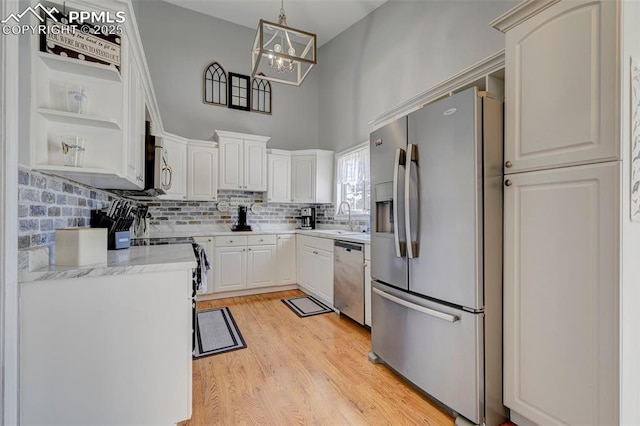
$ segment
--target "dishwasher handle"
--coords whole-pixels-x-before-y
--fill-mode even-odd
[[[363,245],[361,244],[348,242],[344,241],[336,240],[334,244],[335,247],[339,247],[358,251],[362,251],[363,249]]]

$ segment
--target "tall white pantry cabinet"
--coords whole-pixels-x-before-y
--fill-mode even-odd
[[[625,257],[640,264],[640,224],[632,224],[629,211],[630,179],[629,81],[631,56],[640,54],[638,23],[631,16],[640,16],[637,1],[528,0],[491,23],[506,34],[504,203],[504,404],[511,409],[511,420],[520,425],[640,424],[640,371],[640,336],[637,332],[640,277],[640,268],[625,261]],[[636,300],[624,300],[632,294]]]

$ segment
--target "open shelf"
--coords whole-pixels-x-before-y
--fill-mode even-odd
[[[42,52],[38,52],[38,56],[48,68],[52,70],[76,74],[116,82],[122,82],[121,76],[116,68],[102,64],[65,57]]]
[[[107,129],[120,130],[121,126],[116,120],[99,116],[74,113],[65,111],[61,111],[43,108],[38,108],[36,112],[48,120],[68,124],[79,125],[103,128]]]

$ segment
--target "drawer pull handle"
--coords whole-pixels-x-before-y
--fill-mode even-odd
[[[386,299],[390,301],[420,312],[436,318],[444,320],[452,323],[461,320],[458,316],[445,313],[409,302],[389,294],[376,288],[372,288],[373,292]]]

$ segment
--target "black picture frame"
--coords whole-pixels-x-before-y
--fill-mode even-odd
[[[247,111],[250,111],[251,107],[251,84],[250,77],[245,75],[229,72],[228,75],[228,94],[227,99],[229,108]]]

